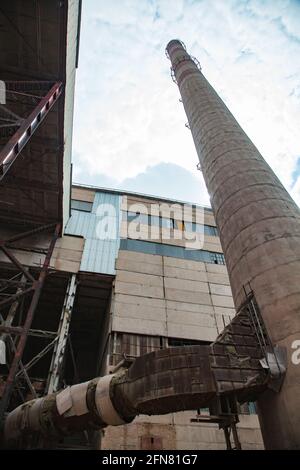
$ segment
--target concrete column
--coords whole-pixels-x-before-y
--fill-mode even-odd
[[[262,315],[273,343],[287,348],[288,362],[287,374],[280,392],[266,391],[259,400],[259,415],[266,448],[300,449],[300,365],[292,364],[293,342],[300,338],[300,213],[299,209],[264,159],[188,54],[180,41],[172,40],[167,47],[175,78],[178,84],[207,187],[210,195],[224,253],[235,303],[237,310],[245,299],[243,287],[250,282]]]

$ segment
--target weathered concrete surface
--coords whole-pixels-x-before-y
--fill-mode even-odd
[[[214,341],[218,335],[230,321],[235,312],[233,308],[232,296],[228,277],[225,266],[160,256],[120,250],[116,265],[116,279],[114,293],[114,305],[112,311],[112,330],[119,332],[208,341]]]
[[[141,415],[135,419],[133,423],[117,427],[110,426],[104,429],[101,441],[101,450],[138,450],[143,448],[146,450],[155,450],[155,440],[148,442],[148,447],[142,447],[143,440],[146,436],[151,438],[159,438],[163,449],[168,450],[222,450],[226,449],[226,445],[223,431],[218,429],[218,425],[209,423],[191,423],[191,418],[195,418],[195,411],[186,411],[172,414],[151,416]],[[262,437],[259,428],[257,415],[241,415],[238,425],[238,430],[239,438],[243,450],[254,450],[263,449]]]
[[[50,266],[59,271],[63,271],[72,273],[76,273],[80,270],[80,265],[85,242],[83,238],[64,235],[57,240],[51,259]],[[48,249],[52,236],[52,234],[42,232],[33,235],[14,243],[14,248],[11,250],[14,256],[25,266],[36,268],[42,265],[45,255],[39,251]],[[1,239],[6,240],[18,234],[16,230],[1,226],[0,235]],[[7,263],[8,260],[5,254],[1,252],[0,255],[0,263]]]
[[[91,188],[87,188],[72,186],[72,190],[71,195],[72,193],[72,199],[87,202],[94,202],[95,193],[96,191]]]
[[[300,214],[299,209],[273,172],[222,101],[191,59],[179,41],[175,40],[168,44],[167,49],[180,91],[210,197],[216,220],[225,257],[236,308],[240,306],[244,299],[243,286],[250,283],[273,343],[287,347],[288,357],[288,367],[286,379],[280,393],[267,392],[259,400],[260,417],[265,444],[267,448],[284,448],[289,449],[300,448],[300,401],[299,396],[300,366],[291,364],[292,341],[300,338]]]

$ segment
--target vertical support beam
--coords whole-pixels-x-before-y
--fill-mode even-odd
[[[10,307],[8,314],[3,326],[11,326],[18,308],[19,304],[19,299],[17,299]],[[6,364],[6,343],[7,333],[1,333],[0,336],[0,350],[4,354],[0,354],[0,364]],[[21,291],[22,293],[22,288],[19,287],[16,292],[18,295]],[[21,282],[25,282],[25,278],[24,273],[21,278]]]
[[[229,430],[228,426],[226,426],[223,428],[225,439],[226,445],[226,449],[228,450],[232,450],[232,448],[231,443]]]
[[[232,427],[231,427],[236,450],[242,450],[241,443],[240,443],[238,434],[236,426],[236,422],[235,421],[232,423]]]
[[[3,395],[0,405],[0,422],[3,422],[4,414],[8,407],[11,394],[14,386],[15,378],[26,344],[29,330],[31,326],[41,293],[47,274],[50,263],[50,261],[55,245],[60,233],[61,225],[59,222],[56,227],[49,246],[47,254],[44,261],[43,266],[40,272],[38,280],[34,284],[34,291],[22,331],[8,375],[4,388]]]
[[[64,360],[67,343],[72,312],[76,293],[77,285],[76,275],[74,273],[70,279],[67,288],[60,320],[58,331],[58,341],[56,341],[53,353],[52,358],[46,391],[50,394],[58,391]]]
[[[37,398],[37,395],[34,388],[31,383],[30,379],[24,366],[21,360],[19,363],[19,365],[20,369],[22,374],[23,374],[26,381],[29,389],[32,394],[33,398]],[[10,334],[8,334],[8,337],[10,341],[12,350],[15,352],[16,349],[15,346],[14,342]],[[17,377],[18,373],[16,376]]]

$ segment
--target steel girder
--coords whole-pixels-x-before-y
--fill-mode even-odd
[[[41,269],[37,280],[35,279],[22,264],[16,258],[7,247],[10,242],[22,239],[34,233],[49,229],[49,225],[30,231],[24,233],[5,241],[0,241],[0,249],[21,272],[26,279],[26,283],[22,283],[23,287],[18,289],[17,294],[8,295],[5,299],[0,302],[0,307],[6,305],[11,305],[19,299],[27,294],[32,293],[32,298],[26,316],[24,323],[21,327],[15,329],[9,325],[0,326],[0,332],[11,334],[16,334],[20,337],[14,352],[14,356],[10,366],[8,375],[4,387],[2,398],[0,405],[0,420],[2,420],[7,409],[14,386],[20,364],[26,378],[26,369],[21,362],[28,336],[32,333],[30,329],[38,303],[49,268],[51,256],[52,256],[56,241],[59,236],[61,228],[61,224],[53,224],[54,231]]]
[[[0,152],[0,182],[3,178],[20,153],[47,115],[62,93],[64,85],[60,82],[36,81],[6,81],[6,105],[0,105],[0,142],[5,143]],[[16,112],[16,108],[22,110],[22,112]]]

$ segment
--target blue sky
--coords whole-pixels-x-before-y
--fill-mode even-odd
[[[296,201],[300,205],[300,141],[299,134],[300,110],[300,0],[87,0],[83,0],[79,63],[76,86],[73,149],[73,178],[75,182],[129,190],[195,202],[209,205],[209,199],[201,173],[196,169],[197,157],[190,132],[185,126],[187,120],[182,105],[179,101],[179,91],[170,76],[170,64],[165,55],[165,45],[173,38],[179,38],[185,42],[188,51],[200,61],[203,73],[222,98]]]

